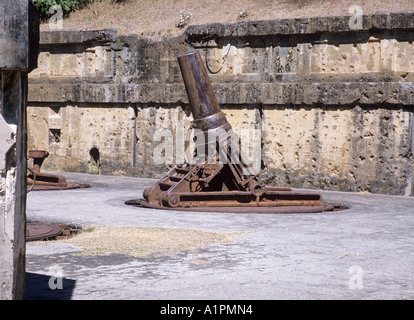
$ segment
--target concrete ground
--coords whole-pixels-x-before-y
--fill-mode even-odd
[[[28,241],[26,251],[27,299],[71,299],[75,300],[96,299],[224,299],[248,300],[319,299],[405,299],[414,300],[414,197],[406,197],[321,191],[323,198],[329,202],[348,205],[351,209],[328,213],[302,214],[249,214],[184,212],[138,208],[125,205],[123,201],[142,197],[143,189],[153,184],[157,180],[124,177],[78,174],[65,174],[68,181],[92,184],[92,188],[58,191],[33,191],[28,194],[27,205],[27,219],[47,222],[71,223],[76,225],[139,226],[156,226],[197,229],[218,232],[244,232],[234,237],[232,241],[169,254],[155,253],[145,257],[135,257],[123,254],[93,255],[88,256],[80,254],[80,248],[60,240],[41,244]],[[48,284],[58,286],[53,291]],[[59,277],[63,278],[59,287]]]

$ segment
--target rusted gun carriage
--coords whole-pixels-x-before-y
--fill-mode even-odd
[[[28,168],[27,179],[28,191],[37,190],[61,190],[66,189],[81,188],[85,186],[77,183],[67,182],[64,176],[55,174],[45,173],[41,172],[41,166],[43,162],[49,155],[48,151],[40,150],[28,150],[28,157],[33,159],[33,166]]]
[[[334,210],[334,206],[323,201],[318,193],[306,192],[296,192],[289,188],[267,187],[260,183],[250,164],[239,150],[239,145],[233,143],[239,140],[221,109],[214,93],[203,61],[198,50],[177,57],[180,67],[193,115],[192,127],[197,129],[205,139],[196,139],[196,144],[198,153],[193,160],[181,165],[176,165],[170,170],[154,185],[143,192],[144,199],[126,201],[127,204],[152,208],[181,210],[202,211],[262,213],[282,213],[317,212]],[[212,136],[217,137],[213,144],[207,138]],[[216,152],[209,152],[208,148],[213,146]]]

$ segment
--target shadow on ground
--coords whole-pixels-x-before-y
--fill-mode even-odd
[[[27,272],[26,275],[26,300],[70,300],[76,283],[76,280],[69,279],[65,278],[60,278],[52,277],[45,275]]]

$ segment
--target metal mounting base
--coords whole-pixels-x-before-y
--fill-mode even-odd
[[[30,241],[45,240],[56,237],[62,233],[62,229],[58,226],[49,224],[35,223],[27,223],[26,236],[26,241]]]
[[[125,200],[125,204],[138,207],[143,207],[155,209],[166,210],[182,211],[205,212],[235,213],[241,213],[278,214],[308,213],[326,212],[331,211],[335,211],[336,206],[321,201],[319,205],[307,206],[306,205],[300,206],[288,206],[256,207],[230,207],[226,206],[208,207],[168,207],[160,205],[157,203],[149,203],[144,199],[135,199],[126,201]]]

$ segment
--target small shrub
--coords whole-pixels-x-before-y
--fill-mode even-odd
[[[243,9],[239,11],[238,14],[238,18],[240,19],[247,18],[248,16],[248,12],[244,9]]]
[[[179,28],[182,28],[186,26],[188,22],[191,18],[192,14],[188,12],[184,12],[184,10],[180,10],[180,17],[178,23],[175,25]]]
[[[90,1],[86,0],[32,0],[32,2],[36,7],[39,11],[41,19],[45,19],[51,16],[49,12],[50,7],[56,5],[60,6],[62,9],[62,13],[66,16],[72,11],[76,8],[84,5],[88,3]]]

